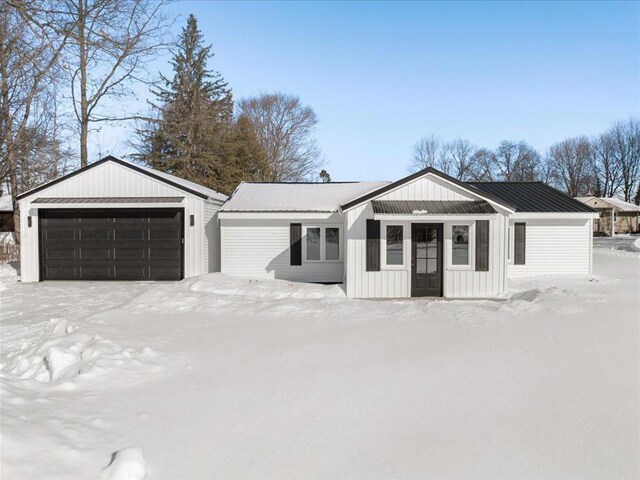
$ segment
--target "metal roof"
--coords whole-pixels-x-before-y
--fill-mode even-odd
[[[372,200],[372,206],[375,214],[449,214],[453,215],[468,214],[493,214],[497,211],[486,201],[429,201],[397,200]]]
[[[432,174],[458,186],[463,189],[483,198],[487,199],[503,206],[512,211],[515,207],[506,201],[485,191],[481,191],[473,187],[471,183],[462,181],[452,177],[432,167],[428,167],[396,181],[385,185],[364,195],[341,205],[342,210],[346,210],[360,204],[373,199],[389,191],[415,180],[428,174]]]
[[[567,195],[549,186],[542,182],[467,182],[471,185],[487,193],[502,199],[510,204],[515,206],[517,212],[593,212],[596,211]]]
[[[58,204],[79,203],[103,203],[107,204],[114,203],[180,203],[185,197],[40,197],[33,201],[33,203],[54,203]]]

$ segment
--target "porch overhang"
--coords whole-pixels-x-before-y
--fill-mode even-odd
[[[492,215],[497,213],[490,203],[484,200],[459,200],[455,201],[431,200],[373,200],[371,203],[375,215],[412,216],[451,215],[455,216],[466,215]]]

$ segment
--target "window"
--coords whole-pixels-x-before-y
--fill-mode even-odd
[[[340,227],[306,227],[305,254],[306,261],[339,261],[341,256],[340,237]]]
[[[306,259],[314,261],[320,260],[320,228],[307,228],[306,239]]]
[[[325,260],[339,260],[339,249],[340,245],[339,240],[339,228],[335,227],[325,228]]]
[[[386,228],[386,261],[387,265],[404,265],[403,248],[403,226],[399,225],[388,225]]]
[[[469,225],[454,225],[452,228],[452,265],[469,265]]]

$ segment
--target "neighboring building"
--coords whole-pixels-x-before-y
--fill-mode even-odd
[[[219,270],[218,231],[215,214],[227,197],[206,187],[160,172],[123,161],[110,156],[86,167],[19,195],[21,231],[21,280],[27,282],[43,280],[174,280]]]
[[[177,279],[215,271],[248,278],[273,278],[305,282],[344,283],[348,298],[403,298],[419,296],[458,298],[492,298],[504,293],[509,277],[545,274],[590,274],[592,262],[592,223],[599,215],[587,206],[542,183],[464,183],[430,167],[395,182],[312,183],[241,183],[229,199],[217,192],[175,177],[108,157],[85,168],[20,195],[23,281],[58,279]]]
[[[276,184],[242,183],[220,209],[221,272],[252,278],[277,278],[300,281],[345,283],[347,296],[353,298],[402,298],[427,295],[453,298],[494,297],[504,292],[508,277],[542,274],[587,274],[591,272],[592,256],[591,221],[598,216],[592,209],[542,183],[467,183],[456,180],[431,167],[392,183],[302,184]]]
[[[11,195],[8,193],[4,193],[0,198],[0,232],[13,232],[14,230],[13,208]]]
[[[617,233],[636,233],[640,232],[640,206],[625,201],[614,197],[600,197],[590,196],[588,197],[576,197],[577,200],[599,212],[599,218],[594,221],[593,232],[596,234],[604,234],[613,235]]]

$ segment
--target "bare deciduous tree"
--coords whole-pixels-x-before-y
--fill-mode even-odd
[[[516,142],[506,140],[501,142],[495,152],[494,160],[498,179],[505,181],[533,181],[537,179],[537,171],[540,161],[540,156],[538,152],[524,141]]]
[[[587,194],[589,189],[589,172],[591,153],[591,146],[588,138],[583,136],[567,139],[555,144],[550,147],[548,155],[548,161],[552,163],[557,176],[559,186],[571,196],[577,196]]]
[[[473,179],[474,168],[474,154],[477,149],[470,141],[466,139],[458,138],[446,144],[443,149],[444,151],[440,161],[440,169],[445,173],[459,180],[469,180]]]
[[[443,145],[439,137],[433,134],[422,138],[413,146],[413,155],[408,169],[412,172],[418,171],[428,167],[433,167],[437,168],[442,152]]]
[[[166,0],[60,0],[44,2],[28,9],[30,15],[40,24],[54,25],[57,30],[69,32],[69,40],[63,56],[65,70],[69,75],[71,102],[79,129],[81,166],[86,166],[88,162],[87,142],[91,123],[121,121],[140,118],[122,101],[133,94],[131,85],[142,80],[146,63],[162,49],[169,46],[167,30],[171,24],[161,12]],[[116,100],[120,100],[120,109],[116,107]],[[115,100],[109,103],[107,99]]]
[[[611,132],[607,132],[592,141],[592,167],[594,179],[595,189],[593,193],[598,196],[611,197],[615,196],[621,189],[623,181],[621,164],[616,157],[615,152],[615,142],[614,137]]]
[[[3,178],[7,178],[11,191],[17,237],[19,242],[19,212],[16,201],[16,196],[24,188],[20,180],[25,160],[25,151],[39,138],[46,138],[47,134],[38,123],[50,115],[50,100],[56,96],[53,87],[56,82],[58,62],[68,39],[66,31],[59,31],[46,24],[39,24],[32,22],[24,3],[0,2],[0,150]],[[40,5],[36,2],[29,5]]]
[[[239,104],[239,113],[250,119],[266,157],[268,166],[261,181],[299,181],[315,177],[317,169],[323,164],[319,147],[313,135],[318,121],[317,116],[311,107],[303,105],[299,97],[280,93],[262,95],[241,100]]]
[[[480,148],[474,153],[472,161],[473,179],[477,181],[494,181],[496,176],[495,170],[496,158],[495,153],[488,149],[484,148]]]
[[[619,165],[622,182],[622,188],[625,201],[631,201],[636,183],[640,180],[640,119],[636,118],[630,118],[629,120],[615,122],[607,134],[611,136],[611,140],[613,145],[612,152],[615,162]]]

